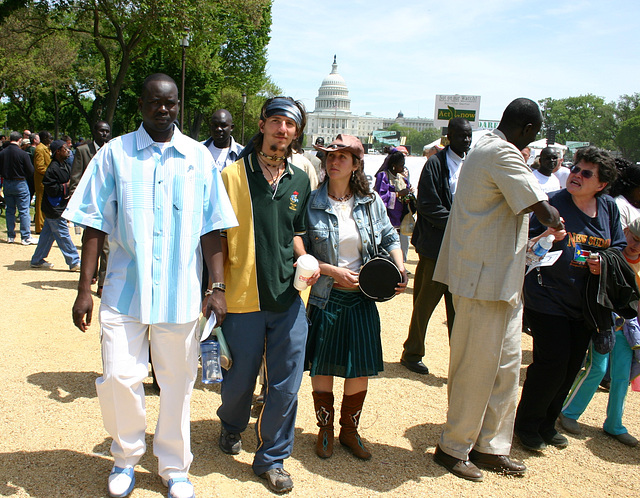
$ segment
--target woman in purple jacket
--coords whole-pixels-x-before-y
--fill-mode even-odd
[[[409,211],[408,203],[405,202],[413,191],[409,183],[408,176],[405,176],[405,156],[403,152],[396,150],[389,154],[376,174],[376,179],[374,189],[379,195],[387,208],[387,212],[392,225],[399,231],[400,226],[403,218]],[[409,242],[408,236],[400,236],[403,259],[406,262]]]

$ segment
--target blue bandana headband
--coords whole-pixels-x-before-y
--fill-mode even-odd
[[[264,113],[265,119],[275,115],[284,116],[294,120],[299,130],[302,124],[302,114],[299,108],[292,100],[281,97],[275,97],[266,107]]]

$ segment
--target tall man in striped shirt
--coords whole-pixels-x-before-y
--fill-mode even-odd
[[[96,267],[97,256],[105,237],[109,236],[110,254],[99,313],[104,374],[95,381],[105,426],[113,440],[111,451],[115,460],[108,482],[109,496],[126,497],[135,486],[134,467],[145,451],[145,419],[143,379],[148,375],[149,344],[160,389],[160,407],[154,442],[154,453],[158,458],[158,472],[173,498],[195,497],[187,475],[192,459],[190,448],[190,397],[197,371],[196,322],[201,307],[207,316],[214,312],[218,322],[223,322],[226,312],[223,261],[219,230],[238,225],[219,174],[207,149],[201,144],[185,136],[174,126],[179,106],[177,85],[168,75],[154,73],[144,81],[139,104],[143,122],[137,131],[114,139],[100,149],[89,164],[65,212],[65,218],[86,227],[82,256],[82,266],[77,298],[73,306],[74,324],[84,332],[91,323],[93,306],[90,287]],[[203,303],[201,299],[202,258],[204,254],[213,290]]]

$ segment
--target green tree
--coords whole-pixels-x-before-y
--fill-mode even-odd
[[[546,98],[539,101],[544,119],[543,126],[541,132],[542,136],[546,136],[547,130],[552,129],[556,130],[556,141],[564,144],[567,140],[574,141],[585,141],[602,148],[611,150],[615,148],[615,136],[617,127],[615,114],[616,110],[614,104],[605,102],[603,98],[590,94],[581,96],[558,99]]]
[[[616,104],[616,115],[618,122],[618,127],[616,135],[616,143],[620,151],[625,158],[634,161],[640,161],[640,93],[635,93],[631,95],[624,95],[620,96]]]
[[[406,137],[406,141],[405,144],[411,147],[412,154],[421,154],[424,146],[432,142],[440,137],[440,131],[435,128],[428,128],[421,132],[413,128],[408,127],[404,127],[396,123],[388,127],[387,130],[399,131],[402,136]]]
[[[635,93],[631,95],[625,94],[620,96],[615,106],[616,108],[616,118],[621,122],[625,120],[633,117],[637,115],[640,111],[640,93]]]
[[[76,47],[72,39],[64,34],[57,34],[52,37],[52,43],[39,45],[36,39],[30,36],[13,37],[3,30],[0,34],[0,92],[8,101],[8,112],[11,123],[17,128],[25,127],[34,130],[36,123],[46,122],[48,128],[57,134],[60,110],[64,105],[60,96],[64,94],[64,89],[73,79],[73,74],[68,67],[68,61],[75,57]],[[7,23],[19,23],[19,19],[12,15]]]
[[[271,2],[267,0],[145,0],[134,3],[120,0],[33,0],[4,2],[2,14],[2,32],[12,39],[31,38],[34,46],[51,45],[55,34],[69,35],[77,45],[76,56],[66,61],[74,77],[65,92],[89,125],[101,118],[113,123],[116,111],[122,105],[126,116],[119,125],[128,124],[132,109],[130,87],[139,88],[140,75],[162,70],[175,76],[180,74],[182,50],[179,43],[187,26],[190,30],[190,46],[187,50],[188,64],[186,89],[192,93],[186,99],[194,104],[182,119],[191,118],[196,123],[196,114],[214,106],[224,87],[243,85],[248,92],[256,92],[262,87],[271,19]],[[88,95],[92,105],[87,108],[85,99]]]
[[[616,140],[624,157],[632,161],[636,162],[640,161],[640,112],[638,114],[623,121],[621,124],[616,137]]]

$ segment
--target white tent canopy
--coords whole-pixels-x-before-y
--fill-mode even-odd
[[[551,147],[556,149],[560,149],[564,151],[565,151],[569,148],[567,146],[557,143],[555,143],[551,145],[547,145],[547,141],[546,138],[545,138],[538,140],[529,144],[530,149],[543,149],[547,147]]]

